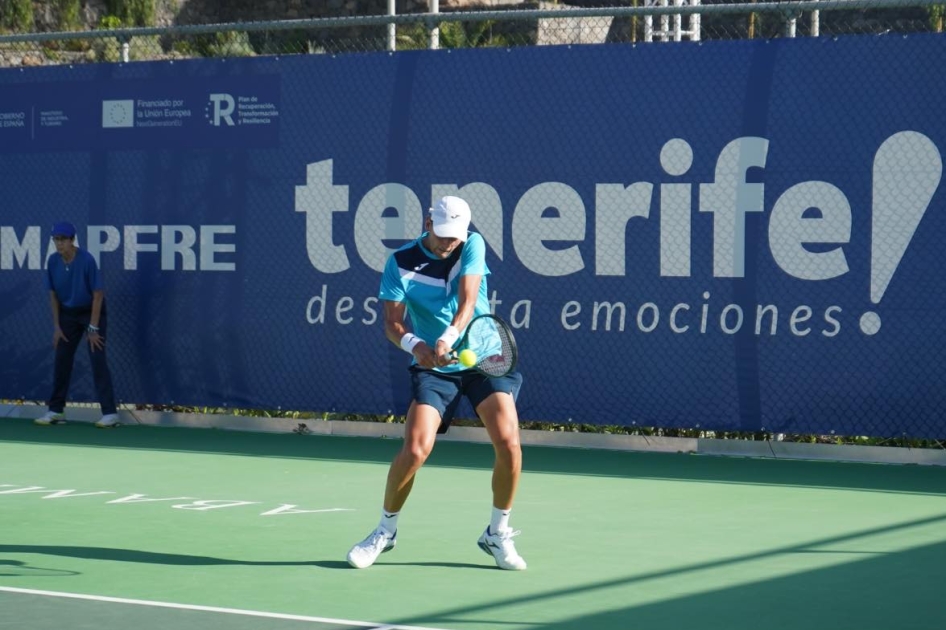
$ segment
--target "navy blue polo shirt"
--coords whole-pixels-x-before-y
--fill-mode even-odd
[[[94,291],[103,289],[102,279],[94,257],[83,249],[77,249],[75,257],[69,264],[65,263],[61,255],[57,253],[52,255],[48,261],[45,277],[45,283],[47,290],[55,291],[57,298],[62,306],[68,308],[87,308],[91,306]]]

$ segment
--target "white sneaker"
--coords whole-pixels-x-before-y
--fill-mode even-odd
[[[34,424],[45,426],[49,425],[64,424],[66,423],[63,413],[59,413],[51,411],[47,411],[44,415],[39,417],[34,420]]]
[[[99,421],[95,423],[95,426],[99,428],[112,428],[120,425],[118,414],[105,414]]]
[[[359,543],[352,547],[347,556],[347,560],[350,565],[355,568],[366,568],[372,565],[381,554],[394,548],[396,544],[396,533],[390,534],[385,530],[379,527],[372,532],[369,536]]]
[[[477,542],[480,548],[486,553],[493,557],[498,567],[505,570],[525,570],[527,566],[526,561],[517,553],[512,537],[519,535],[521,531],[505,530],[492,534],[488,526]]]

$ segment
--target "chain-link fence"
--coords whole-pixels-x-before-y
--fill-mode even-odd
[[[556,2],[511,3],[503,10],[389,14],[342,17],[201,24],[194,22],[217,15],[182,10],[168,15],[168,26],[122,28],[127,18],[87,11],[88,31],[77,26],[78,16],[65,14],[61,6],[44,23],[52,32],[15,32],[37,24],[14,13],[15,0],[0,0],[0,49],[0,66],[31,66],[79,63],[270,55],[323,54],[431,48],[505,47],[542,45],[663,42],[786,37],[899,34],[943,31],[944,5],[932,0],[846,0],[766,3],[687,0],[634,0],[618,6],[583,8]]]
[[[613,209],[635,201],[641,187],[625,189],[606,182],[653,181],[666,215],[702,223],[701,237],[692,239],[697,248],[691,261],[689,223],[668,221],[659,237],[650,232],[650,250],[635,255],[642,241],[625,242],[623,223],[607,223],[586,241],[595,241],[596,259],[586,251],[587,275],[594,264],[602,294],[587,292],[582,319],[570,310],[560,320],[579,329],[566,339],[578,364],[601,365],[601,352],[614,352],[623,342],[637,359],[634,368],[615,375],[608,394],[625,398],[611,413],[572,415],[576,422],[632,422],[639,426],[688,427],[690,431],[701,431],[698,417],[672,409],[698,410],[702,417],[713,416],[696,379],[681,379],[680,365],[693,367],[693,374],[714,387],[715,373],[726,373],[728,364],[719,358],[736,361],[738,370],[753,370],[757,381],[772,379],[793,385],[782,389],[761,381],[761,387],[777,390],[774,426],[751,392],[732,390],[722,402],[715,428],[721,431],[745,425],[724,411],[737,406],[732,399],[739,398],[746,417],[760,417],[758,434],[777,426],[778,432],[811,432],[809,421],[828,417],[855,418],[860,435],[939,435],[931,427],[940,425],[943,391],[929,383],[938,381],[925,323],[908,319],[918,313],[940,313],[944,292],[936,277],[908,295],[913,312],[886,321],[901,322],[900,333],[912,346],[900,343],[886,332],[873,338],[878,325],[872,318],[855,320],[855,307],[863,311],[869,284],[873,300],[876,284],[885,286],[898,265],[893,261],[910,246],[910,266],[935,270],[939,246],[935,227],[919,231],[920,238],[910,245],[899,222],[905,206],[915,207],[919,218],[930,201],[913,186],[901,186],[903,172],[923,172],[917,162],[931,163],[932,143],[909,130],[922,129],[943,147],[939,124],[933,124],[944,87],[936,69],[942,56],[938,37],[924,37],[922,47],[895,47],[902,38],[889,36],[941,30],[941,5],[923,1],[851,0],[820,2],[688,5],[605,8],[554,8],[547,4],[528,10],[428,13],[200,25],[177,22],[161,27],[122,29],[105,19],[102,30],[5,35],[0,38],[0,63],[11,67],[76,64],[74,68],[51,68],[35,73],[67,85],[56,95],[59,105],[37,107],[37,138],[44,141],[68,124],[78,129],[95,129],[97,136],[57,136],[74,143],[41,145],[57,149],[46,158],[37,155],[9,157],[6,176],[22,185],[9,189],[5,197],[26,210],[7,231],[9,269],[24,266],[29,232],[34,226],[38,253],[41,221],[33,215],[59,207],[70,197],[94,198],[96,208],[109,208],[109,216],[100,220],[114,234],[108,238],[113,273],[122,263],[116,244],[138,238],[118,228],[123,225],[152,224],[156,215],[170,217],[161,242],[184,251],[196,242],[197,229],[185,224],[240,224],[239,234],[259,232],[259,238],[240,241],[241,252],[258,240],[270,244],[296,243],[294,255],[303,251],[296,240],[302,210],[297,202],[294,214],[285,192],[303,188],[305,166],[332,170],[331,157],[337,164],[339,182],[352,189],[351,207],[361,206],[354,195],[376,190],[382,181],[391,198],[405,198],[404,180],[423,198],[435,182],[479,182],[465,193],[482,213],[499,199],[495,190],[482,183],[502,181],[507,214],[517,205],[513,200],[530,193],[535,207],[535,184],[542,183],[542,194],[563,194],[548,207],[579,205],[579,188],[586,199]],[[203,150],[219,141],[210,122],[202,121],[203,127],[173,136],[182,118],[158,118],[184,113],[185,105],[163,104],[164,100],[118,101],[94,82],[99,68],[78,64],[87,62],[251,56],[271,56],[259,62],[294,67],[285,82],[280,107],[296,115],[281,117],[285,136],[281,162],[272,154],[215,155]],[[732,269],[708,270],[707,262],[715,254],[704,249],[711,240],[705,213],[686,210],[691,186],[708,208],[729,207],[728,188],[703,185],[713,180],[714,162],[730,164],[733,155],[722,147],[739,137],[743,151],[759,158],[753,169],[766,169],[770,211],[779,197],[779,222],[765,234],[756,229],[753,252],[756,261],[764,259],[772,271],[756,295],[750,282],[717,280],[741,277]],[[221,290],[211,298],[203,292],[200,308],[225,314],[219,337],[207,334],[193,344],[191,321],[165,312],[157,323],[139,313],[140,302],[115,300],[113,311],[121,322],[144,322],[136,341],[146,339],[157,349],[181,346],[179,354],[195,361],[166,382],[169,388],[200,381],[205,357],[212,357],[213,393],[233,405],[259,405],[259,398],[226,397],[232,380],[241,386],[242,368],[219,353],[218,347],[240,347],[239,339],[229,334],[257,315],[236,307],[230,293]],[[428,76],[418,78],[418,89],[429,98],[417,97],[418,112],[377,110],[371,104],[383,100],[368,76],[390,76],[390,68],[379,68],[388,55],[354,55],[358,52],[429,48],[498,47],[610,43],[608,47],[547,48],[542,55],[508,55],[502,50],[462,56],[478,60],[465,66],[466,77],[442,66],[435,92]],[[809,208],[832,208],[835,228],[850,214],[850,204],[859,210],[850,256],[858,255],[857,273],[871,272],[870,282],[846,283],[840,288],[799,289],[800,283],[844,275],[838,264],[826,270],[825,260],[795,247],[804,236],[819,244],[822,234],[798,236],[792,213]],[[226,72],[205,67],[240,65],[203,62],[191,64],[136,64],[103,68],[136,79],[151,79],[164,90],[183,93],[188,115],[200,119],[203,112],[190,104],[207,100],[194,85],[214,80],[215,91],[237,93]],[[130,113],[135,106],[149,119],[140,125],[139,136],[166,124],[163,139],[153,141],[157,150],[113,160],[100,151],[89,163],[74,164],[69,150],[91,146],[117,129],[134,127]],[[296,327],[299,295],[326,302],[329,284],[334,300],[342,282],[317,279],[313,296],[312,279],[296,272],[274,275],[282,285],[255,277],[254,291],[278,312],[292,313]],[[522,296],[558,306],[571,298],[571,282],[554,280],[578,272],[564,267],[556,277],[541,263],[530,262],[513,283],[507,280],[506,309]],[[792,55],[773,80],[774,61],[763,54],[748,68],[731,44],[699,47],[692,44],[716,39],[808,37],[816,35],[824,39],[824,47],[784,46]],[[147,393],[124,402],[175,404],[175,399],[156,386],[152,367],[140,370],[131,344],[126,344],[125,364],[119,363],[130,384]],[[264,389],[267,404],[277,405],[286,400],[311,400],[314,394],[274,376]],[[143,278],[158,287],[169,281],[156,269],[139,272],[134,264],[108,290],[119,297],[124,286],[130,296]],[[20,123],[24,134],[34,131],[27,121],[27,101],[44,101],[38,91],[20,85],[28,94],[5,110],[15,134]],[[712,101],[708,107],[692,109],[676,120],[649,118],[644,125],[634,116],[617,116],[617,112],[665,111],[704,99]],[[612,55],[672,50],[673,42],[680,41],[677,74],[671,87],[665,80],[671,70],[653,55],[629,61]],[[537,74],[555,78],[565,65],[570,90],[554,86],[543,95],[525,87]],[[75,115],[61,108],[78,98],[62,96],[78,78],[95,91]],[[358,287],[346,280],[344,290],[360,298],[376,293],[377,278],[359,267]],[[265,208],[282,208],[286,214],[277,222],[264,221],[246,201],[265,189]],[[546,248],[526,240],[507,253],[507,267],[518,257],[534,262]],[[40,351],[10,369],[10,374],[26,382],[27,371],[44,372]],[[529,385],[534,399],[550,398],[562,389],[554,380],[537,378]],[[492,82],[495,94],[468,102],[456,96],[468,92],[471,75],[477,85]],[[864,210],[885,211],[891,225],[873,238]],[[364,360],[341,366],[329,361],[325,370],[345,372],[354,382],[364,370]],[[196,295],[197,278],[183,273],[174,280],[176,290]],[[529,353],[539,365],[553,365],[557,359],[550,352],[539,361],[544,349],[535,341]],[[252,87],[275,103],[281,92],[257,80]],[[647,352],[647,344],[663,332],[676,342]],[[463,155],[446,154],[445,136],[464,148]],[[286,334],[284,357],[299,349],[296,337]],[[23,299],[25,284],[11,285],[10,302]],[[247,125],[229,130],[242,134],[275,129]],[[766,136],[773,147],[768,163],[758,138]],[[857,392],[840,401],[841,385],[854,383]],[[205,75],[186,76],[183,66],[204,66]],[[322,326],[311,307],[306,315],[314,332]],[[808,302],[817,298],[822,304],[812,323]],[[276,60],[272,56],[313,54],[313,59]],[[376,337],[366,338],[363,357],[379,345]],[[893,397],[874,392],[893,384],[901,389]],[[7,85],[20,81],[18,71],[4,71]],[[333,98],[332,86],[359,91]],[[481,120],[501,121],[487,133],[482,132]],[[521,57],[517,69],[506,69],[506,57]],[[267,329],[275,318],[269,313],[255,325]],[[324,233],[324,225],[313,223],[306,236]],[[142,148],[116,140],[111,150]],[[627,358],[617,353],[606,364],[623,365]],[[741,251],[739,243],[723,244],[720,251]],[[681,391],[665,386],[671,379],[680,379]],[[194,208],[206,204],[207,217],[199,218]],[[247,343],[251,364],[262,361]],[[328,250],[333,242],[330,236],[316,241]],[[836,357],[843,370],[824,369]],[[364,239],[366,243],[381,243],[387,234]],[[843,305],[843,336],[837,342],[842,308],[833,305]],[[547,180],[554,178],[575,185],[575,190]],[[497,234],[492,241],[503,244],[501,218]],[[877,248],[867,263],[866,242]],[[116,111],[108,110],[108,120],[102,106],[106,99]],[[4,90],[0,82],[0,96],[12,96],[15,89]],[[213,101],[208,107],[220,105],[218,115],[224,117],[222,101]],[[218,188],[210,182],[210,174],[224,182]],[[681,293],[673,283],[691,281]],[[888,128],[901,117],[908,126]],[[231,206],[242,213],[235,219],[228,214]],[[534,339],[552,339],[540,329]],[[743,344],[730,348],[737,332]],[[362,82],[345,83],[348,78],[365,76]],[[828,375],[814,379],[816,366]],[[586,57],[573,52],[578,49],[595,53]],[[760,365],[744,360],[758,354]],[[445,55],[429,55],[436,61],[449,60]],[[478,220],[477,228],[485,232],[486,220]],[[810,269],[796,259],[815,261]],[[927,82],[917,79],[922,72],[930,74]],[[411,129],[412,120],[429,121]],[[612,84],[614,75],[625,79],[618,85]],[[601,221],[616,217],[601,211]],[[909,431],[897,423],[912,421]],[[321,66],[345,62],[344,68]],[[315,268],[327,275],[338,270]],[[361,170],[353,167],[374,159]],[[314,153],[311,147],[321,147],[325,153]],[[600,384],[582,383],[582,390]],[[259,111],[246,119],[260,120]],[[851,36],[835,43],[831,37]],[[311,121],[299,114],[303,106]],[[173,254],[169,269],[177,270]],[[324,81],[326,90],[312,88]],[[742,68],[725,73],[728,65]],[[601,182],[601,194],[591,183]],[[832,237],[844,243],[844,233]],[[703,284],[692,276],[704,274]],[[840,191],[851,194],[852,204]],[[671,391],[664,397],[652,393]],[[550,133],[559,124],[565,129]],[[689,406],[678,399],[693,400]]]

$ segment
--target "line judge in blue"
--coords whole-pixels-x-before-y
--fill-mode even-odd
[[[481,235],[468,231],[472,213],[466,200],[449,195],[436,202],[425,221],[425,233],[390,255],[383,273],[379,297],[383,301],[386,338],[411,355],[412,400],[407,415],[404,444],[389,468],[380,523],[370,535],[351,549],[346,559],[355,569],[371,566],[381,553],[395,548],[398,516],[411,491],[415,477],[433,449],[437,432],[446,432],[463,396],[467,397],[491,438],[495,454],[492,482],[493,496],[490,522],[478,540],[479,547],[494,559],[502,570],[525,570],[527,565],[517,551],[513,539],[518,533],[509,526],[510,513],[521,472],[522,460],[516,400],[523,379],[516,371],[500,378],[488,378],[473,370],[464,369],[450,354],[453,346],[474,316],[489,313],[485,243]],[[409,316],[411,330],[406,325],[405,316]]]
[[[51,233],[58,253],[49,258],[44,279],[49,295],[54,330],[52,342],[55,352],[53,387],[47,413],[34,421],[38,425],[65,424],[64,412],[74,364],[75,354],[83,335],[87,335],[94,382],[103,416],[95,425],[101,428],[116,427],[119,423],[111,377],[106,358],[107,316],[102,279],[94,256],[75,245],[76,227],[67,221],[54,224]]]

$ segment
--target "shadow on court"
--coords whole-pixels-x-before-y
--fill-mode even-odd
[[[900,630],[935,630],[943,627],[942,584],[946,583],[946,542],[901,552],[877,555],[857,561],[780,578],[765,580],[654,604],[599,613],[544,626],[549,630],[602,630],[610,628],[633,627],[639,630],[689,627],[704,630],[795,630],[799,629]]]
[[[0,577],[63,577],[79,575],[77,571],[72,571],[39,567],[21,561],[13,560],[0,560]]]
[[[228,565],[251,566],[308,566],[334,570],[354,571],[346,561],[332,560],[286,561],[256,561],[183,554],[173,554],[121,548],[74,546],[0,544],[0,554],[13,554],[18,553],[65,557],[92,560],[99,560],[162,565],[187,566],[209,566]],[[493,570],[492,565],[449,562],[423,562],[405,563],[389,562],[387,564],[394,565]],[[22,566],[22,562],[0,560],[0,575],[14,573],[4,573],[6,565],[11,567]]]
[[[788,460],[776,460],[528,446],[524,450],[524,472],[747,484],[763,484],[946,495],[946,468]],[[255,433],[219,430],[144,426],[124,426],[116,430],[103,431],[81,422],[52,427],[36,427],[29,419],[0,419],[0,442],[191,452],[253,456],[378,463],[388,464],[402,443],[399,439],[387,439],[271,433]],[[441,441],[425,465],[458,468],[491,469],[493,460],[492,445]]]
[[[499,597],[488,605],[460,607],[425,616],[425,623],[445,624],[474,615],[484,619],[508,606],[539,605],[598,591],[614,591],[615,607],[611,610],[582,615],[580,602],[574,608],[575,617],[540,626],[549,630],[607,630],[618,628],[665,630],[672,628],[697,628],[701,630],[796,630],[800,629],[901,630],[935,630],[943,627],[942,585],[946,583],[946,541],[895,552],[876,552],[867,537],[941,523],[946,527],[946,514],[819,540],[803,546],[788,546],[763,552],[605,581],[513,599]],[[714,578],[710,571],[788,555],[805,553],[836,554],[840,564],[765,580],[754,578],[741,585],[725,588],[713,588]],[[621,589],[642,587],[648,582],[695,572],[707,572],[706,592],[638,606],[619,607]],[[852,545],[864,539],[862,550],[832,549],[832,545]],[[397,623],[411,624],[414,620],[404,618]]]
[[[181,554],[171,554],[119,548],[41,545],[14,545],[0,544],[0,553],[13,553],[36,554],[86,559],[179,566],[201,565],[294,566],[310,566],[320,564],[313,561],[253,561]]]

